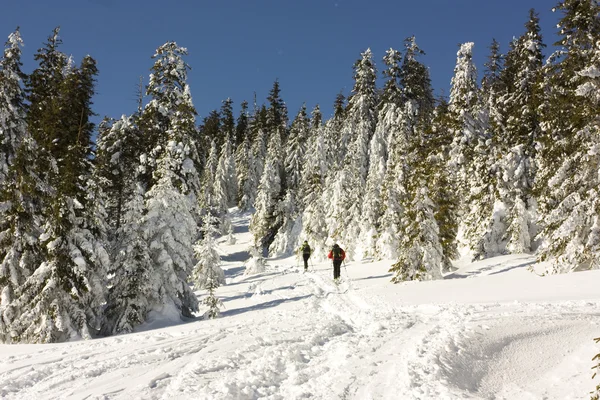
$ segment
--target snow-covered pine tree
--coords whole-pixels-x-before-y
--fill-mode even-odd
[[[248,103],[244,100],[241,104],[240,114],[237,120],[236,131],[236,145],[235,158],[237,178],[237,183],[238,191],[236,199],[236,203],[241,210],[247,210],[252,206],[254,198],[253,198],[257,185],[254,174],[251,172],[255,169],[253,154],[251,150],[252,144],[250,133],[249,119],[248,114]]]
[[[279,226],[275,226],[275,217],[276,207],[279,200],[282,189],[281,176],[282,163],[281,158],[281,139],[279,134],[272,134],[269,144],[263,172],[259,185],[255,205],[256,210],[252,217],[250,224],[250,231],[254,237],[255,246],[264,249],[268,248],[274,238]]]
[[[218,153],[215,140],[212,140],[210,144],[210,148],[202,174],[201,181],[201,194],[199,203],[201,208],[205,210],[211,210],[216,208],[217,206],[214,193],[214,184],[216,176],[216,171],[218,164]]]
[[[438,224],[435,216],[436,206],[431,199],[429,192],[432,177],[429,168],[429,164],[423,162],[429,150],[426,137],[422,134],[422,138],[415,139],[407,156],[409,173],[405,180],[407,195],[402,198],[403,223],[399,240],[398,261],[389,269],[394,275],[391,282],[397,283],[408,280],[425,280],[441,278],[445,262],[443,247],[440,241]]]
[[[232,110],[232,100],[229,98],[223,102],[220,114],[222,119],[221,127],[225,141],[221,151],[219,163],[217,170],[217,175],[219,178],[219,167],[222,171],[222,175],[225,179],[224,189],[226,190],[227,207],[234,206],[237,202],[237,191],[238,193],[235,153],[235,142],[236,138],[235,127],[235,122]]]
[[[503,158],[500,163],[500,172],[503,176],[499,183],[500,196],[507,210],[506,217],[506,230],[507,250],[512,253],[530,252],[535,231],[535,202],[532,192],[535,176],[535,144],[541,130],[538,108],[541,102],[541,94],[539,83],[543,59],[542,50],[544,46],[540,32],[539,19],[533,10],[530,10],[526,33],[513,42],[512,48],[506,57],[506,68],[501,78],[505,88],[505,93],[500,99],[503,130],[500,131],[501,139],[496,141],[504,150]]]
[[[90,338],[98,331],[102,322],[102,306],[105,300],[105,278],[109,260],[103,243],[95,235],[102,231],[102,223],[95,218],[100,214],[85,208],[89,201],[89,183],[94,169],[90,163],[91,149],[91,138],[94,126],[90,119],[92,115],[91,100],[94,94],[94,84],[97,71],[95,61],[87,55],[79,66],[68,65],[66,56],[58,51],[58,29],[55,29],[45,47],[35,55],[40,64],[27,82],[31,107],[36,110],[28,114],[29,129],[39,138],[43,150],[38,153],[36,160],[39,177],[52,188],[52,197],[40,203],[43,208],[43,232],[40,238],[44,247],[44,260],[31,274],[15,295],[14,305],[23,312],[12,323],[11,330],[16,340],[24,342],[50,342],[67,340],[76,337]]]
[[[332,167],[333,160],[327,158],[325,131],[322,121],[322,115],[318,105],[313,109],[310,127],[310,138],[307,150],[306,157],[302,172],[302,181],[300,185],[300,193],[302,197],[303,210],[302,215],[302,228],[301,239],[309,241],[313,250],[312,254],[316,256],[326,252],[325,243],[327,236],[327,227],[325,224],[325,208],[322,200],[325,189],[325,181],[329,168]]]
[[[454,187],[455,183],[447,166],[448,164],[450,146],[453,138],[451,129],[447,102],[442,98],[436,108],[431,123],[426,126],[425,133],[427,140],[428,153],[426,159],[427,167],[430,173],[430,194],[432,202],[436,205],[435,217],[439,230],[438,237],[443,250],[443,271],[447,272],[453,270],[452,261],[459,257],[456,239],[459,221],[458,215],[460,202]]]
[[[340,139],[342,143],[349,142],[348,151],[342,169],[338,172],[334,183],[340,190],[339,195],[332,198],[332,213],[328,215],[328,220],[337,220],[339,232],[332,232],[332,238],[339,237],[341,242],[347,243],[346,254],[351,259],[357,255],[354,247],[358,244],[363,198],[369,165],[368,153],[370,140],[373,135],[376,124],[376,109],[377,105],[376,88],[376,71],[371,50],[367,49],[354,64],[354,76],[355,82],[349,102],[346,117],[341,132]]]
[[[388,156],[388,144],[391,136],[397,134],[402,100],[402,95],[400,87],[400,70],[401,53],[393,49],[388,49],[383,59],[386,68],[383,73],[387,80],[384,86],[378,108],[379,112],[374,133],[370,143],[369,158],[369,169],[366,182],[362,211],[360,233],[360,251],[361,255],[369,257],[375,256],[375,250],[381,216],[384,209],[382,202],[382,183],[385,179]]]
[[[249,164],[248,171],[249,176],[248,181],[247,204],[254,208],[255,201],[258,193],[258,189],[263,173],[267,156],[267,150],[269,139],[268,133],[266,129],[267,110],[264,106],[259,110],[255,103],[253,116],[250,121],[249,127],[252,139],[251,153],[253,162]]]
[[[25,76],[21,69],[22,64],[21,59],[21,47],[24,45],[18,27],[14,32],[10,34],[6,43],[2,58],[0,61],[0,183],[5,180],[8,174],[8,170],[13,163],[18,148],[25,135],[26,125],[25,121],[26,111],[24,103],[25,99],[25,94],[22,87],[22,82]]]
[[[270,255],[277,255],[292,253],[296,246],[301,228],[301,223],[299,219],[299,210],[302,205],[298,203],[302,200],[302,194],[299,192],[302,175],[302,168],[305,157],[306,149],[309,133],[309,121],[306,111],[306,107],[304,103],[292,123],[286,146],[285,162],[284,166],[286,183],[285,187],[286,193],[277,206],[274,213],[275,221],[275,225],[279,227],[270,249]]]
[[[136,116],[128,117],[124,115],[117,121],[104,120],[99,127],[95,163],[97,176],[102,179],[101,188],[108,197],[107,209],[109,225],[114,233],[120,228],[123,216],[124,205],[132,194],[128,190],[134,187],[135,171],[139,163],[140,149],[139,144],[142,140],[141,135],[136,123]]]
[[[111,272],[113,276],[110,281],[107,303],[105,311],[106,323],[102,330],[103,334],[108,335],[132,332],[135,327],[146,320],[148,312],[160,303],[160,285],[153,275],[154,270],[149,247],[147,242],[143,235],[141,222],[145,213],[144,194],[144,188],[138,183],[132,182],[133,188],[128,190],[132,193],[129,199],[123,206],[123,221],[117,232],[117,239],[114,245],[114,254]]]
[[[194,246],[195,256],[197,262],[193,269],[192,280],[195,289],[202,289],[213,290],[225,283],[224,271],[220,268],[220,256],[218,252],[216,240],[215,239],[218,234],[216,226],[219,222],[217,218],[207,213],[203,218],[202,233],[202,239]]]
[[[194,140],[196,134],[195,121],[196,112],[192,103],[187,78],[188,65],[184,62],[183,57],[188,54],[186,49],[178,46],[175,42],[168,42],[158,48],[154,56],[155,61],[146,94],[152,98],[145,108],[141,119],[154,143],[149,146],[150,152],[144,157],[146,172],[150,166],[152,173],[145,199],[147,212],[142,221],[143,234],[149,244],[153,268],[151,274],[156,281],[158,303],[153,305],[153,310],[160,312],[176,312],[185,317],[191,316],[193,312],[198,310],[198,300],[187,283],[193,267],[193,243],[197,236],[196,218],[198,218],[197,197],[199,187]]]
[[[476,107],[478,100],[477,73],[473,58],[473,49],[474,43],[469,42],[461,45],[457,54],[457,59],[453,77],[451,81],[451,87],[449,109],[454,121],[454,136],[451,148],[451,154],[450,165],[456,172],[458,187],[463,199],[469,193],[469,169],[473,161],[474,149],[478,142],[479,130]]]
[[[307,143],[309,136],[309,120],[306,111],[306,105],[303,104],[291,125],[286,147],[285,164],[286,190],[297,192],[301,181],[303,165],[305,156]],[[297,194],[293,197],[298,197]]]
[[[537,255],[541,261],[551,261],[545,273],[560,273],[583,269],[599,269],[600,247],[600,234],[598,190],[599,181],[597,172],[600,166],[600,150],[598,108],[600,103],[597,95],[599,75],[598,71],[600,31],[600,6],[597,1],[564,0],[556,8],[564,13],[558,25],[560,38],[558,43],[562,48],[550,58],[555,63],[546,65],[543,69],[545,100],[541,108],[542,129],[537,146],[539,168],[536,175],[536,182],[542,229],[539,236],[544,239]],[[556,165],[556,160],[561,160],[560,164]]]
[[[403,219],[404,207],[407,203],[408,192],[406,187],[408,177],[412,173],[408,162],[410,149],[423,133],[424,127],[430,123],[431,115],[433,108],[433,96],[428,69],[416,57],[425,53],[417,46],[414,36],[405,39],[405,54],[399,72],[401,94],[400,109],[395,110],[394,114],[390,116],[388,138],[388,156],[381,194],[382,209],[379,226],[379,237],[376,244],[379,258],[395,258],[399,256],[398,252],[401,247],[398,241],[405,226]]]
[[[214,211],[222,220],[228,212],[229,205],[233,205],[236,196],[237,190],[235,162],[234,155],[232,149],[231,136],[227,136],[221,149],[218,161],[213,184],[213,201]]]
[[[487,125],[486,115],[479,97],[479,91],[477,85],[477,74],[472,55],[473,43],[462,44],[457,54],[457,61],[453,78],[449,105],[450,117],[450,126],[454,136],[450,148],[449,167],[454,171],[458,197],[463,199],[461,206],[461,213],[464,217],[461,224],[462,238],[473,259],[479,259],[491,255],[487,248],[490,241],[490,233],[491,225],[494,220],[494,206],[496,202],[495,182],[493,168],[494,158],[492,152],[492,137]]]
[[[40,201],[49,195],[48,189],[37,175],[36,161],[41,151],[28,133],[26,123],[25,94],[21,84],[24,75],[21,71],[21,47],[23,43],[18,28],[8,39],[0,64],[0,132],[2,152],[2,169],[0,183],[0,342],[5,343],[17,342],[21,340],[10,327],[13,322],[24,312],[14,301],[18,296],[24,282],[43,261],[43,250],[39,241],[41,214]]]
[[[400,71],[400,80],[402,91],[402,98],[404,103],[412,103],[411,107],[417,117],[416,119],[420,124],[429,121],[433,112],[435,105],[428,68],[418,60],[418,57],[426,53],[417,45],[415,36],[410,36],[404,42],[405,52]]]

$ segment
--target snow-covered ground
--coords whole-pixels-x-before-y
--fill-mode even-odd
[[[587,399],[596,382],[591,380],[592,357],[600,350],[592,338],[600,336],[600,270],[567,275],[540,277],[526,270],[535,260],[530,256],[504,256],[465,265],[442,281],[392,284],[388,270],[390,262],[350,263],[341,272],[346,281],[338,288],[331,282],[332,272],[329,262],[314,262],[309,273],[303,274],[295,258],[269,259],[267,273],[245,277],[243,264],[250,240],[247,215],[234,218],[236,245],[221,244],[228,284],[217,291],[224,303],[222,318],[176,324],[167,316],[155,316],[135,334],[52,345],[0,345],[0,397],[10,399],[425,399]]]

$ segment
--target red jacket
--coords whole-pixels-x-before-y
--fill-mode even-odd
[[[341,260],[344,260],[345,258],[345,252],[344,250],[340,248],[341,256],[342,257]],[[333,260],[333,250],[331,250],[328,255],[327,258],[328,256],[328,258]]]

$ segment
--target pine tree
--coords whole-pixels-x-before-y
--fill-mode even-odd
[[[388,156],[388,142],[391,136],[397,134],[398,128],[401,101],[400,76],[400,65],[401,55],[397,50],[389,49],[383,59],[387,69],[382,72],[387,79],[383,91],[379,107],[379,114],[375,131],[370,143],[369,160],[369,169],[366,182],[361,221],[361,253],[367,256],[374,256],[375,247],[380,221],[384,207],[381,194],[382,184],[385,178]]]
[[[304,206],[301,218],[303,231],[301,235],[302,239],[306,239],[313,244],[313,254],[320,254],[325,252],[325,242],[327,238],[327,227],[325,224],[325,208],[323,202],[323,197],[325,189],[325,181],[329,168],[333,168],[333,160],[327,158],[327,151],[325,133],[325,129],[322,125],[322,115],[318,105],[313,109],[310,127],[310,138],[307,150],[306,160],[303,167],[300,188],[301,201]]]
[[[189,197],[192,204],[196,204],[200,188],[197,165],[199,158],[194,140],[198,135],[195,125],[196,111],[192,102],[190,90],[187,80],[187,71],[191,68],[184,62],[183,58],[187,53],[187,49],[180,47],[174,42],[168,42],[158,48],[154,57],[155,61],[146,94],[152,98],[146,106],[140,119],[141,128],[147,138],[148,145],[143,156],[145,172],[148,177],[146,187],[150,188],[162,178],[162,173],[167,173],[170,179],[174,179],[173,186],[182,193]],[[159,166],[159,160],[164,164]]]
[[[194,246],[195,256],[198,261],[195,266],[192,275],[192,279],[195,289],[202,289],[213,290],[221,285],[225,284],[225,278],[223,270],[219,267],[220,261],[220,257],[217,249],[217,245],[215,238],[218,234],[216,227],[218,220],[209,214],[204,215],[202,230],[203,238]]]
[[[595,1],[564,0],[557,8],[564,13],[559,23],[560,45],[562,49],[550,57],[556,63],[544,67],[544,90],[546,97],[541,110],[541,133],[537,144],[539,168],[536,175],[536,182],[542,229],[539,236],[545,239],[538,253],[539,259],[550,261],[546,274],[598,268],[600,233],[600,224],[598,220],[598,179],[597,172],[600,161],[597,154],[599,125],[597,112],[599,103],[597,94],[598,80],[597,64],[600,59],[598,42],[600,38],[600,5]],[[556,160],[561,160],[560,164],[556,165]]]
[[[304,103],[292,123],[286,147],[287,151],[285,161],[285,173],[287,181],[286,185],[287,191],[297,191],[300,185],[301,178],[302,166],[304,161],[309,133],[309,120],[306,111],[306,107]]]
[[[309,132],[309,120],[306,113],[306,106],[303,105],[292,123],[287,143],[287,151],[284,164],[286,183],[286,194],[279,202],[274,211],[274,224],[279,227],[270,249],[270,255],[276,255],[292,253],[297,244],[300,228],[299,213],[301,196],[299,192],[302,178],[302,165],[305,159],[306,148]]]
[[[43,259],[15,294],[14,307],[22,312],[11,323],[11,335],[19,342],[46,342],[61,341],[77,337],[90,338],[99,330],[102,323],[102,306],[105,300],[105,277],[109,262],[103,241],[104,224],[101,213],[102,205],[86,207],[92,198],[98,199],[92,178],[94,173],[91,161],[91,137],[95,127],[90,119],[93,114],[91,107],[97,70],[95,61],[86,55],[78,68],[68,62],[66,56],[58,51],[58,29],[55,29],[46,46],[38,51],[35,58],[41,63],[26,82],[32,111],[27,120],[29,129],[42,145],[36,156],[35,173],[47,186],[52,196],[38,199],[42,215],[40,240],[43,247]]]
[[[348,152],[345,160],[343,169],[339,171],[336,180],[340,190],[339,196],[332,198],[334,205],[334,214],[329,216],[329,219],[339,219],[341,226],[339,224],[341,241],[345,243],[354,243],[359,236],[360,220],[364,190],[369,166],[368,150],[370,141],[376,125],[376,72],[371,50],[367,49],[354,64],[354,76],[355,82],[348,106],[348,110],[341,134],[341,142],[349,142]],[[355,252],[353,248],[348,248],[347,253],[349,258],[353,257]]]
[[[234,204],[237,191],[235,165],[234,155],[232,149],[231,141],[228,139],[223,144],[217,165],[213,186],[214,201],[215,211],[220,217],[224,217],[228,211],[228,207]]]
[[[401,234],[399,239],[398,260],[389,270],[394,274],[392,282],[396,283],[408,280],[419,280],[438,279],[442,277],[442,271],[446,263],[444,251],[439,234],[439,228],[435,213],[437,208],[431,199],[429,187],[432,187],[432,176],[429,163],[421,161],[427,159],[430,148],[428,140],[437,138],[420,134],[412,143],[406,156],[406,170],[411,172],[404,178],[406,193],[400,200],[402,210],[401,227]]]
[[[132,194],[129,200],[123,206],[124,213],[122,223],[117,232],[117,240],[115,244],[115,254],[111,272],[113,275],[109,289],[105,313],[106,317],[106,323],[102,330],[105,335],[128,333],[146,320],[148,313],[155,305],[160,303],[159,296],[160,285],[153,275],[153,263],[151,257],[151,250],[143,234],[141,222],[145,213],[144,196],[144,189],[140,184],[133,182]]]
[[[21,38],[19,29],[18,28],[8,37],[0,64],[0,183],[7,179],[8,170],[13,163],[18,149],[25,135],[26,126],[25,121],[26,112],[25,99],[25,94],[22,87],[22,82],[26,75],[21,70],[22,65],[21,58],[21,48],[24,42]]]
[[[98,176],[102,179],[101,188],[107,195],[109,199],[107,206],[108,222],[112,230],[116,231],[120,228],[124,212],[124,205],[129,199],[132,194],[128,190],[133,187],[136,169],[139,164],[140,149],[139,144],[143,140],[136,122],[136,116],[128,117],[124,115],[117,121],[104,120],[99,127],[99,131],[95,163]]]
[[[0,256],[0,342],[8,343],[21,341],[11,326],[14,320],[19,318],[23,311],[14,301],[18,297],[25,281],[43,260],[43,250],[39,241],[41,213],[40,203],[41,199],[48,196],[48,189],[37,175],[36,160],[42,151],[28,133],[26,126],[26,108],[24,102],[25,94],[21,85],[24,75],[21,71],[21,47],[23,43],[18,28],[8,39],[0,64],[0,133],[2,140],[2,170],[0,182]]]
[[[258,188],[258,192],[255,204],[255,212],[252,217],[250,225],[250,230],[254,236],[255,246],[262,248],[268,248],[273,240],[276,233],[279,228],[275,223],[275,217],[276,207],[279,200],[282,189],[281,174],[282,164],[280,155],[281,147],[281,137],[277,134],[273,134],[269,143],[264,170]]]
[[[454,137],[451,148],[451,158],[450,162],[456,173],[461,195],[467,195],[469,187],[469,169],[473,161],[474,149],[478,142],[479,130],[476,108],[478,103],[477,74],[473,59],[472,51],[474,44],[470,42],[461,45],[457,55],[457,59],[453,77],[451,81],[451,89],[449,107],[453,122]]]
[[[459,221],[459,206],[460,202],[454,187],[455,183],[448,168],[449,151],[453,139],[450,124],[448,105],[445,99],[441,99],[435,110],[433,120],[425,130],[425,134],[428,138],[428,154],[426,160],[431,176],[430,190],[431,199],[436,206],[435,217],[439,230],[439,240],[443,250],[443,272],[453,270],[452,261],[459,257],[456,239]]]
[[[253,154],[251,150],[252,143],[250,135],[250,129],[248,113],[248,103],[244,100],[241,104],[240,114],[237,120],[236,131],[236,144],[235,159],[237,178],[237,184],[238,192],[236,196],[236,202],[239,208],[243,210],[247,210],[252,205],[254,192],[257,185],[254,174],[251,172],[255,169]]]
[[[147,92],[151,98],[142,115],[141,124],[154,143],[149,146],[149,152],[146,156],[146,175],[149,168],[152,173],[145,198],[147,211],[142,221],[143,235],[149,244],[153,268],[152,275],[157,282],[157,302],[151,308],[158,311],[164,307],[176,309],[183,317],[188,317],[198,310],[198,301],[187,282],[193,266],[193,243],[196,238],[197,198],[199,187],[194,140],[197,134],[195,127],[195,112],[187,82],[187,71],[190,67],[183,61],[183,56],[187,55],[187,50],[172,42],[168,42],[158,48],[154,56],[155,60]]]
[[[217,208],[217,205],[214,194],[214,184],[216,177],[216,172],[218,164],[218,153],[215,141],[213,140],[210,145],[210,150],[207,157],[201,180],[202,193],[199,201],[201,208],[208,210],[213,210]]]
[[[515,253],[527,252],[531,250],[532,238],[534,234],[535,205],[532,192],[535,175],[534,162],[536,150],[534,146],[541,131],[538,110],[541,100],[541,94],[538,86],[543,59],[542,50],[544,46],[540,32],[539,19],[533,10],[530,10],[529,19],[526,25],[527,32],[513,42],[513,47],[507,56],[507,74],[501,78],[506,86],[506,94],[499,100],[502,105],[503,125],[502,140],[497,141],[504,145],[505,150],[504,157],[500,164],[500,172],[503,176],[500,196],[508,210],[506,216],[508,251]]]

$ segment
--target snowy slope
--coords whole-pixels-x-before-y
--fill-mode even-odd
[[[51,345],[0,345],[0,398],[15,399],[433,399],[586,399],[595,385],[591,378],[591,358],[599,349],[592,339],[600,335],[600,270],[542,278],[526,270],[535,260],[530,256],[505,256],[463,266],[443,281],[390,284],[389,262],[349,263],[341,273],[346,280],[337,288],[332,282],[329,262],[315,262],[310,273],[302,274],[295,258],[269,260],[267,273],[245,277],[243,265],[250,240],[247,215],[235,218],[236,245],[221,243],[228,284],[217,291],[225,306],[222,318],[210,321],[198,320],[174,325],[168,314],[156,316],[137,333],[109,338]]]

